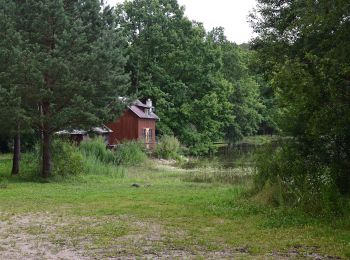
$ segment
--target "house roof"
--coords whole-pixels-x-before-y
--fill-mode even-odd
[[[64,130],[56,132],[57,135],[86,135],[87,133],[88,132],[84,130],[80,130],[74,129],[70,131],[68,130]]]
[[[148,106],[140,101],[141,100],[137,100],[132,104],[139,107],[149,108],[148,107]]]
[[[93,126],[92,131],[98,134],[103,134],[110,133],[114,132],[109,128],[107,126],[103,125],[103,126],[98,127],[94,127]]]
[[[129,107],[130,110],[140,118],[145,119],[159,120],[160,119],[156,114],[152,112],[149,114],[147,114],[142,110],[138,107],[134,105],[133,105]]]
[[[89,131],[78,129],[73,129],[71,130],[64,130],[56,132],[57,135],[87,135]],[[95,127],[91,128],[91,131],[97,134],[105,134],[114,132],[111,129],[104,125],[103,125],[99,127]]]
[[[151,112],[148,114],[145,113],[144,108],[152,108],[154,107],[150,107],[144,104],[139,100],[136,100],[130,107],[129,105],[129,109],[140,118],[144,119],[159,120],[161,119],[155,114],[156,113]]]

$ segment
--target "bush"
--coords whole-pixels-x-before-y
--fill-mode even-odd
[[[345,200],[340,194],[334,180],[334,173],[331,168],[327,167],[304,154],[302,149],[295,143],[289,142],[277,149],[270,147],[260,152],[256,159],[257,167],[257,174],[255,177],[255,189],[261,194],[263,193],[267,200],[276,205],[283,205],[300,208],[305,212],[315,215],[334,215],[343,213],[345,208]]]
[[[40,166],[41,168],[40,160],[41,162],[40,155],[40,148],[39,144],[36,144],[34,148],[31,152],[29,152],[22,154],[21,167],[21,171],[19,176],[21,179],[30,180],[38,180],[40,177]]]
[[[118,147],[115,153],[116,162],[118,165],[133,166],[139,165],[147,161],[148,157],[147,157],[145,148],[144,144],[141,143],[136,141],[127,141],[129,142],[124,142],[118,146]]]
[[[96,138],[94,139],[81,142],[81,143],[79,148],[86,157],[91,156],[98,159],[99,160],[104,163],[114,164],[116,163],[116,159],[115,154],[113,151],[107,149],[106,146],[105,141],[101,138]]]
[[[65,177],[78,175],[84,172],[84,159],[81,153],[78,148],[69,143],[58,139],[53,140],[51,152],[52,156],[52,177]],[[41,163],[41,149],[40,144],[36,144],[31,152],[23,153],[21,163],[21,172],[19,178],[26,180],[37,181],[41,179],[40,175]]]
[[[52,159],[53,167],[53,176],[60,176],[64,177],[69,176],[78,175],[84,172],[84,164],[83,157],[81,153],[78,148],[74,146],[69,143],[59,140],[54,140],[52,149],[53,161]]]
[[[157,146],[155,151],[156,155],[160,158],[167,159],[175,159],[179,158],[180,150],[180,143],[177,138],[173,136],[169,136],[165,135],[160,139],[160,143]]]

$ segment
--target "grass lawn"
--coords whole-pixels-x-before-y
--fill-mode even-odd
[[[130,258],[209,258],[213,259],[232,258],[254,259],[309,258],[338,257],[346,259],[350,257],[350,219],[345,217],[335,220],[317,219],[290,212],[261,205],[246,198],[247,184],[228,185],[217,183],[191,182],[187,176],[191,172],[168,167],[155,167],[147,169],[133,168],[124,169],[124,178],[119,174],[115,176],[90,175],[59,182],[41,183],[27,182],[11,177],[0,191],[0,259],[48,258],[79,259]],[[7,177],[11,162],[8,156],[0,156],[0,178]],[[141,184],[139,188],[131,187],[133,183]]]

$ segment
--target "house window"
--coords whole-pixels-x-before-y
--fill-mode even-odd
[[[153,140],[153,130],[151,129],[149,129],[149,142],[152,142]]]
[[[145,140],[146,140],[147,129],[142,129],[142,134],[141,132],[142,136],[142,139]]]

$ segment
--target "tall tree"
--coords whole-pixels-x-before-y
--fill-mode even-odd
[[[125,61],[123,48],[125,44],[123,37],[117,32],[112,9],[104,6],[99,0],[70,1],[58,0],[30,0],[26,1],[14,1],[16,5],[16,13],[12,18],[15,22],[15,27],[23,42],[21,58],[18,66],[16,78],[19,82],[21,97],[34,126],[42,136],[42,177],[49,177],[52,171],[51,158],[51,142],[53,134],[61,128],[85,127],[100,123],[110,116],[117,109],[118,101],[117,97],[125,92],[126,88],[127,77],[124,72]]]
[[[233,121],[232,106],[228,99],[233,86],[221,76],[220,70],[222,65],[221,52],[211,41],[207,40],[205,31],[202,24],[189,21],[184,15],[184,8],[180,7],[176,0],[136,0],[125,2],[117,7],[118,20],[130,44],[128,51],[129,55],[127,70],[131,73],[132,89],[137,92],[139,96],[154,98],[161,119],[159,128],[162,133],[172,133],[178,136],[183,143],[190,147],[193,153],[207,153],[213,146],[214,141],[222,140],[224,136],[223,129]]]
[[[222,54],[222,66],[221,71],[222,77],[232,85],[232,91],[227,94],[232,107],[231,113],[235,120],[225,126],[225,136],[227,141],[232,144],[246,136],[252,135],[256,133],[263,119],[262,115],[265,111],[265,107],[261,99],[260,92],[260,86],[256,79],[256,75],[252,74],[249,65],[253,56],[253,52],[248,49],[242,48],[236,44],[227,40],[222,27],[218,27],[209,32],[207,38],[214,43],[213,44],[219,48]]]
[[[13,161],[12,174],[15,175],[19,174],[20,167],[21,147],[21,128],[24,128],[26,119],[25,114],[21,100],[17,78],[18,64],[21,54],[21,38],[15,27],[15,22],[13,19],[16,5],[10,1],[0,0],[0,33],[1,37],[0,46],[0,108],[1,106],[0,115],[1,126],[0,133],[9,136],[13,138]]]
[[[257,16],[253,16],[255,29],[259,36],[254,40],[254,44],[263,63],[264,70],[267,77],[273,85],[281,111],[279,119],[279,125],[285,134],[294,137],[300,160],[309,167],[302,171],[305,177],[308,173],[315,172],[313,179],[330,178],[342,194],[350,194],[350,90],[350,51],[349,47],[350,31],[350,3],[346,0],[327,1],[323,0],[318,1],[258,0]]]

